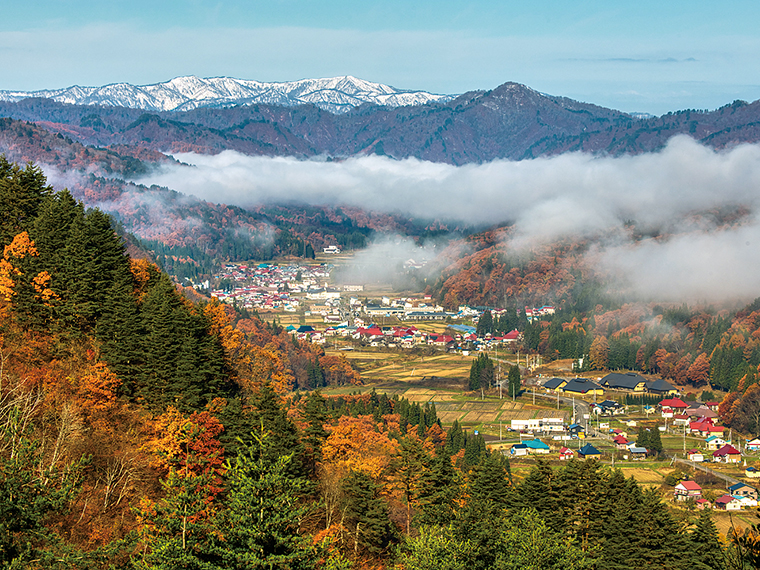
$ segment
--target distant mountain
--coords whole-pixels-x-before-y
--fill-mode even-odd
[[[333,113],[342,113],[366,103],[393,107],[423,104],[436,101],[446,101],[452,99],[452,95],[437,95],[421,91],[402,90],[348,76],[287,82],[268,83],[224,77],[208,78],[185,76],[157,84],[137,86],[126,83],[117,83],[99,87],[86,87],[74,86],[62,89],[29,92],[15,91],[0,91],[0,101],[18,101],[28,98],[44,98],[67,104],[121,107],[157,112],[166,111],[186,111],[202,107],[225,107],[261,104],[288,106],[311,104]]]
[[[713,148],[725,148],[743,142],[760,142],[760,101],[752,103],[736,101],[714,111],[684,110],[657,117],[638,118],[626,113],[562,97],[546,95],[518,83],[506,83],[492,90],[469,92],[449,100],[440,100],[422,104],[393,107],[366,103],[338,115],[310,103],[294,106],[262,104],[228,107],[199,107],[186,111],[148,111],[125,107],[67,104],[44,98],[29,98],[14,102],[0,102],[0,116],[31,122],[83,144],[97,146],[127,146],[165,153],[194,152],[210,155],[231,149],[248,155],[343,158],[371,154],[385,155],[396,159],[413,158],[459,165],[502,159],[520,160],[577,151],[615,156],[657,151],[674,135],[685,134]]]
[[[171,153],[187,151],[214,153],[229,149],[252,155],[283,155],[303,157],[327,155],[339,158],[364,154],[385,154],[394,158],[415,157],[426,160],[459,164],[488,161],[498,158],[520,159],[530,155],[531,148],[549,138],[576,136],[610,127],[624,127],[636,122],[625,113],[560,97],[546,96],[518,83],[507,83],[493,90],[470,92],[448,101],[398,107],[364,105],[342,114],[335,114],[311,105],[289,106],[259,104],[226,108],[199,107],[189,111],[148,113],[132,108],[64,104],[47,99],[33,98],[14,102],[0,102],[0,115],[35,123],[89,145],[134,145]]]

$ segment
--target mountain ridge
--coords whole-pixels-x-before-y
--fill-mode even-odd
[[[156,112],[169,111],[181,112],[201,107],[222,107],[239,105],[272,104],[287,106],[310,104],[334,113],[342,113],[366,103],[391,106],[417,105],[432,102],[445,102],[455,96],[434,94],[419,90],[404,90],[347,75],[332,78],[306,79],[288,82],[263,82],[225,77],[200,78],[196,76],[180,76],[165,82],[146,85],[134,85],[127,83],[114,83],[98,87],[84,87],[76,85],[65,88],[33,91],[20,91],[6,90],[0,91],[0,101],[16,102],[28,98],[45,98],[68,104],[124,107]]]

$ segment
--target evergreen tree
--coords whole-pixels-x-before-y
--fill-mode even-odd
[[[712,518],[708,510],[702,510],[695,527],[688,537],[688,560],[694,570],[716,570],[725,568],[725,561],[718,531]]]
[[[493,568],[497,550],[498,534],[493,531],[500,525],[510,498],[511,490],[508,478],[508,463],[501,455],[488,454],[474,472],[467,488],[468,500],[464,508],[458,511],[455,526],[456,537],[462,540],[470,540],[478,557],[473,567],[476,570],[484,570]]]
[[[348,546],[357,555],[364,553],[378,555],[385,551],[394,539],[395,534],[391,523],[388,517],[387,503],[380,497],[380,488],[368,474],[358,471],[353,471],[343,480],[342,489],[345,498],[344,511],[344,523],[347,527],[351,536],[351,542]]]
[[[508,396],[512,396],[517,397],[520,393],[522,388],[521,383],[521,377],[520,373],[519,366],[515,365],[511,365],[509,370],[508,377]]]
[[[649,439],[650,449],[654,454],[658,454],[662,453],[663,449],[659,427],[656,427],[649,432]]]
[[[310,508],[302,501],[311,486],[304,478],[289,475],[295,470],[289,465],[294,459],[294,454],[280,455],[273,434],[259,430],[252,434],[253,441],[236,456],[235,460],[227,462],[228,484],[225,508],[221,513],[219,525],[223,540],[218,546],[225,568],[262,568],[287,570],[310,569],[315,566],[315,555],[309,538],[298,533],[300,522]]]
[[[479,319],[477,325],[476,329],[476,333],[479,337],[489,333],[493,333],[493,318],[492,314],[490,310],[485,310]]]
[[[518,487],[510,502],[510,506],[516,509],[535,509],[539,515],[554,532],[562,532],[564,525],[564,502],[558,491],[559,486],[558,482],[559,474],[545,460],[538,458],[525,479]]]
[[[651,432],[646,428],[640,427],[638,431],[637,440],[636,442],[639,447],[647,448],[646,449],[651,451],[654,448],[652,447]]]
[[[134,566],[140,570],[161,570],[178,569],[201,570],[222,570],[225,566],[219,565],[213,544],[215,521],[203,490],[208,483],[209,476],[198,476],[178,472],[172,468],[166,479],[161,482],[164,496],[153,505],[141,508],[137,515],[144,521],[141,527],[141,536],[145,548],[141,558],[134,560]]]
[[[495,570],[519,569],[552,570],[580,570],[592,567],[592,559],[570,540],[564,539],[550,528],[534,509],[522,509],[511,516],[508,520],[497,527],[500,531],[492,567]]]
[[[446,454],[450,456],[455,454],[465,446],[465,437],[458,420],[455,420],[447,433],[445,450],[446,448]]]
[[[251,397],[250,402],[252,409],[249,416],[249,421],[254,430],[264,430],[271,435],[271,440],[267,445],[257,448],[271,455],[268,459],[271,463],[281,456],[292,455],[286,466],[290,477],[302,477],[306,475],[305,451],[296,426],[287,416],[287,412],[280,403],[277,395],[270,383],[265,383],[258,392]]]
[[[303,418],[306,423],[304,431],[304,442],[306,447],[305,456],[306,462],[311,473],[315,471],[316,465],[321,459],[321,453],[322,445],[329,434],[324,428],[324,426],[328,419],[326,408],[325,398],[317,391],[309,393],[304,405]]]
[[[8,161],[4,155],[0,155],[0,248],[10,244],[15,236],[24,231],[30,231],[45,199],[52,195],[53,189],[49,186],[41,168],[29,163],[23,168]]]
[[[457,473],[454,469],[449,455],[444,450],[432,460],[432,464],[422,472],[422,482],[418,496],[419,510],[415,520],[420,524],[427,525],[446,526],[453,520],[456,508],[455,502],[459,492],[459,487],[457,479]]]
[[[406,508],[406,532],[408,536],[411,530],[412,514],[412,505],[416,504],[422,488],[424,468],[427,463],[428,457],[419,440],[403,436],[399,441],[399,448],[393,459],[392,466],[398,486],[401,490],[402,498]]]

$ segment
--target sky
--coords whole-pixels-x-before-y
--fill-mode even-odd
[[[521,82],[539,91],[630,112],[659,114],[682,109],[713,109],[738,99],[753,101],[760,98],[760,2],[745,0],[719,2],[670,0],[629,2],[602,0],[520,2],[509,0],[403,0],[365,1],[267,0],[263,1],[151,0],[29,0],[6,3],[0,22],[0,90],[32,90],[126,82],[140,85],[156,83],[184,75],[207,77],[225,76],[263,81],[282,81],[348,75],[401,88],[451,94],[495,87],[507,81]]]

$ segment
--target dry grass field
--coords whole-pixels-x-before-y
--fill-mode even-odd
[[[463,383],[469,376],[472,358],[442,353],[432,356],[413,355],[407,352],[387,352],[363,350],[345,351],[327,351],[331,353],[337,353],[343,355],[359,369],[365,384],[371,384],[393,382],[413,383],[426,382],[435,384],[437,379],[442,379],[437,383],[451,387],[457,385],[461,391]]]

